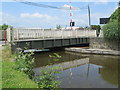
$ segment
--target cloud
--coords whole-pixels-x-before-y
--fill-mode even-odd
[[[27,13],[21,13],[20,15],[16,16],[9,13],[1,12],[0,13],[0,17],[2,17],[0,20],[0,25],[5,23],[6,24],[10,25],[14,27],[36,27],[45,28],[49,28],[52,27],[50,28],[57,26],[55,25],[59,23],[57,22],[61,20],[57,17],[51,16],[50,16],[46,14],[34,13],[33,14]]]
[[[58,17],[56,17],[50,16],[46,14],[34,13],[33,14],[27,13],[21,13],[20,16],[22,18],[39,18],[50,19],[54,19]]]
[[[98,2],[109,2],[109,0],[98,0]]]
[[[96,5],[101,4],[106,4],[110,1],[106,0],[98,0],[98,2],[94,2]]]
[[[70,9],[70,5],[69,5],[66,4],[62,6],[61,9],[68,9],[69,10]],[[80,10],[80,8],[71,6],[72,10]]]
[[[13,15],[3,12],[0,12],[0,18],[1,16],[0,20],[0,24],[5,24],[3,23],[11,25],[14,23],[17,23],[18,22],[18,18]]]

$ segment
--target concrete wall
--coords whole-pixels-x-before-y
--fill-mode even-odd
[[[100,38],[90,38],[90,48],[97,49],[105,49],[118,50],[120,51],[120,40],[116,40],[112,39],[111,40]]]

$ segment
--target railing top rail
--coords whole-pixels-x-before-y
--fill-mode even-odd
[[[57,31],[62,31],[60,30],[65,31],[77,31],[75,30],[81,31],[85,30],[90,31],[97,31],[95,30],[83,29],[77,29],[73,30],[69,29],[48,29],[36,28],[14,28],[14,30],[45,30],[54,31],[52,30]]]

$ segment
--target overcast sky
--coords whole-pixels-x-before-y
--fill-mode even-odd
[[[31,27],[48,28],[55,28],[57,24],[58,25],[61,25],[62,27],[69,26],[70,19],[69,12],[70,14],[69,7],[70,3],[68,2],[39,2],[35,1],[36,0],[31,0],[31,1],[39,4],[43,4],[63,8],[65,9],[58,9],[48,8],[38,7],[21,3],[17,2],[1,2],[0,5],[2,5],[2,7],[0,10],[0,17],[2,17],[0,20],[0,24],[8,24],[13,26],[14,27]],[[118,6],[118,4],[117,6],[119,0],[113,1],[115,2],[108,2],[108,0],[99,0],[99,2],[88,2],[85,0],[86,2],[80,1],[76,1],[76,2],[73,0],[72,5],[73,9],[77,9],[72,11],[73,15],[72,19],[73,19],[74,22],[75,20],[76,26],[88,26],[88,14],[87,5],[89,4],[91,12],[91,23],[94,24],[98,25],[99,23],[99,18],[106,18],[110,16],[115,10]],[[85,9],[81,9],[84,7]],[[29,0],[25,0],[28,1],[30,1]]]

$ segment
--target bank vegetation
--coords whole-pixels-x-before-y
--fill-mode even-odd
[[[103,30],[103,34],[104,38],[109,39],[120,39],[120,7],[118,7],[113,13],[110,17],[110,22],[109,20],[108,24],[104,25],[102,29]]]

